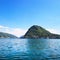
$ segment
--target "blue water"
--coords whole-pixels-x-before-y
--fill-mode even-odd
[[[0,39],[0,60],[60,60],[60,39]]]

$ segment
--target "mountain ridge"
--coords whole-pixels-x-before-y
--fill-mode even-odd
[[[19,38],[14,35],[8,33],[2,32],[0,32],[0,38]]]

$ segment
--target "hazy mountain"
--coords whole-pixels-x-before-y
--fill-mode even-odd
[[[0,32],[0,38],[17,38],[17,37],[11,34],[6,33],[2,32]]]
[[[30,27],[26,33],[22,38],[50,38],[55,39],[56,38],[60,38],[60,35],[56,34],[54,34],[48,31],[42,27],[41,26],[33,25],[34,26]]]

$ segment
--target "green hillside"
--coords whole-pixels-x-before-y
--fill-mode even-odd
[[[25,35],[24,34],[23,38],[60,38],[60,35],[56,34],[53,34],[40,26],[34,25],[33,26],[29,28]]]

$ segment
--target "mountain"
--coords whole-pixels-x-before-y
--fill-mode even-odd
[[[0,38],[17,38],[17,37],[11,34],[6,33],[2,32],[0,32]]]
[[[60,35],[56,34],[54,34],[48,31],[42,27],[41,26],[33,25],[34,26],[30,27],[26,33],[22,38],[46,38],[55,39],[59,39],[60,37]]]

